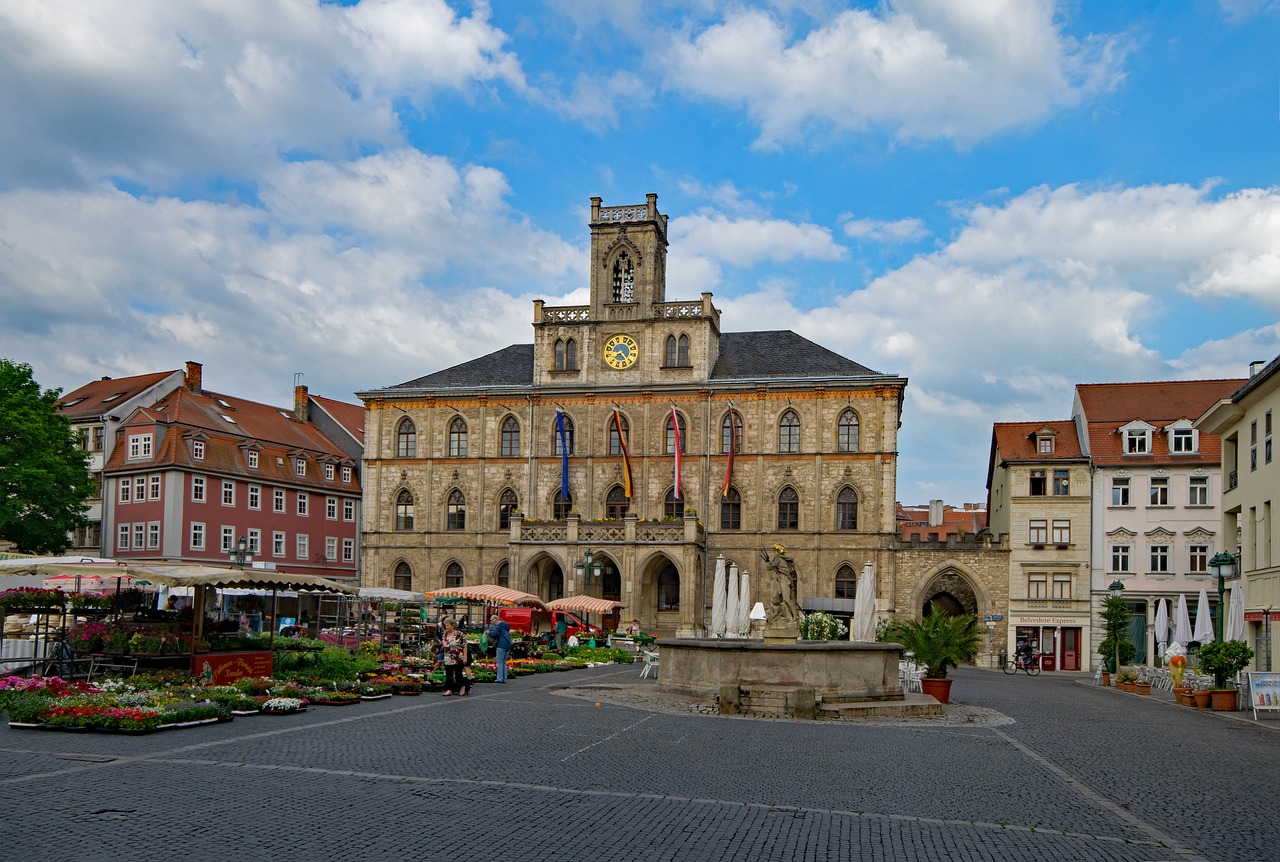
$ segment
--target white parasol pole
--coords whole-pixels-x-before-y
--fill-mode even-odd
[[[727,600],[725,614],[726,635],[732,635],[736,633],[728,630],[729,621],[734,621],[735,626],[739,615],[740,588],[739,583],[739,570],[736,563],[730,563],[727,589]]]
[[[714,573],[711,620],[708,634],[712,637],[723,636],[725,629],[725,613],[727,604],[725,560],[722,554],[717,556]]]
[[[751,627],[750,614],[752,606],[750,595],[750,576],[748,570],[741,570],[740,575],[740,587],[739,592],[738,615],[735,625],[736,634],[741,637],[749,637]]]

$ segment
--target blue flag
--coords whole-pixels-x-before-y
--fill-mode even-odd
[[[562,462],[561,497],[565,500],[569,500],[569,482],[568,449],[566,433],[563,410],[557,409],[556,413],[557,429],[560,443]]]

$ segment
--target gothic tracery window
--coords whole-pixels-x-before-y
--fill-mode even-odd
[[[613,270],[613,302],[629,303],[634,301],[634,267],[627,253],[623,251],[618,256],[614,263]]]

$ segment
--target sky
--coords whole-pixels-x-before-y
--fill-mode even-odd
[[[789,329],[875,370],[908,378],[899,442],[899,501],[984,502],[992,422],[1069,418],[1075,383],[1245,377],[1249,362],[1280,355],[1280,1],[910,0],[851,4],[812,0],[506,0],[502,2],[253,0],[9,0],[0,9],[0,356],[31,364],[41,385],[68,391],[104,375],[125,376],[203,362],[205,387],[287,407],[296,373],[314,394],[356,402],[353,393],[400,383],[517,343],[532,343],[532,302],[586,303],[589,197],[610,206],[639,203],[652,191],[669,218],[668,300],[712,292],[726,331]]]

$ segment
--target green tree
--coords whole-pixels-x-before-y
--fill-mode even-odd
[[[42,554],[62,552],[69,546],[69,533],[85,523],[86,502],[92,494],[93,480],[88,471],[88,459],[72,431],[69,419],[58,411],[56,403],[62,391],[54,389],[41,391],[29,365],[0,358],[0,538],[12,541],[20,552]]]
[[[1114,673],[1119,669],[1115,667],[1118,647],[1118,658],[1121,665],[1130,663],[1136,654],[1136,647],[1125,637],[1124,632],[1131,615],[1127,602],[1120,596],[1107,596],[1103,601],[1101,616],[1105,636],[1099,645],[1099,654],[1103,659],[1104,667]]]

